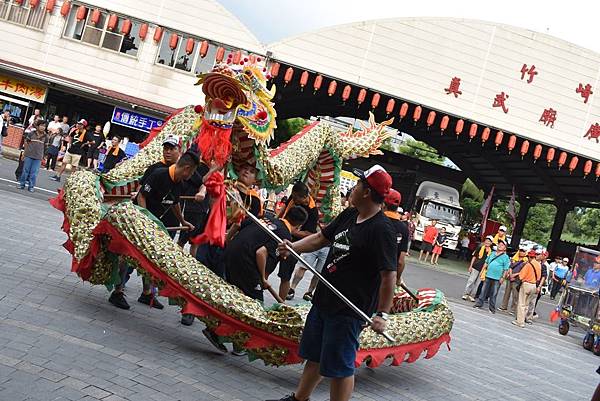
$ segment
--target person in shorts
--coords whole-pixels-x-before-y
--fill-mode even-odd
[[[439,232],[437,236],[436,237],[432,252],[431,263],[433,265],[438,265],[439,256],[440,256],[443,250],[443,245],[447,238],[446,230],[445,227],[441,227]]]
[[[423,235],[418,261],[421,262],[422,260],[423,254],[425,255],[424,262],[427,262],[428,256],[433,250],[433,246],[435,241],[438,234],[438,231],[436,227],[437,221],[438,220],[432,219],[429,226],[425,227]]]
[[[67,165],[71,165],[72,172],[76,171],[82,156],[83,150],[83,146],[91,140],[89,134],[86,129],[87,125],[86,119],[82,119],[76,124],[76,128],[70,133],[71,143],[70,147],[67,150],[63,158],[61,166],[58,173],[49,178],[60,183],[61,177],[65,170]]]
[[[94,131],[90,135],[87,152],[87,168],[91,169],[92,167],[97,170],[98,166],[99,151],[103,144],[105,139],[104,134],[102,131],[102,126],[99,124],[97,124]]]
[[[389,218],[393,225],[397,234],[397,246],[398,254],[397,258],[398,262],[397,269],[396,285],[400,286],[402,282],[401,276],[405,267],[405,260],[408,249],[409,231],[406,220],[402,219],[403,215],[400,209],[401,200],[402,198],[400,193],[392,188],[384,200],[383,208],[385,216]]]
[[[302,255],[303,259],[316,269],[320,273],[327,258],[329,251],[329,247],[326,246],[315,251]],[[298,264],[298,269],[295,270],[290,289],[295,293],[296,288],[305,275],[307,268],[302,264]],[[307,301],[312,301],[313,294],[318,282],[318,278],[314,274],[307,290],[303,295],[303,299]]]

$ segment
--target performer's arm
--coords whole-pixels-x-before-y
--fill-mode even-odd
[[[325,238],[322,232],[312,234],[293,243],[288,240],[284,240],[284,243],[292,247],[292,249],[298,253],[305,253],[314,251],[320,249],[325,246],[329,245],[329,241]],[[278,247],[279,252],[284,258],[288,256],[289,252],[285,246],[286,245],[280,244]]]
[[[268,255],[268,251],[266,247],[262,245],[256,252],[256,260],[257,266],[261,279],[261,285],[264,290],[270,286],[267,280],[266,268],[266,264]]]
[[[137,194],[137,197],[138,205],[144,208],[147,208],[147,204],[145,196],[143,192],[141,191],[140,190]]]
[[[391,309],[393,303],[393,299],[396,279],[396,271],[389,270],[385,270],[380,272],[381,280],[381,284],[379,290],[379,294],[377,312],[381,312],[388,313]]]
[[[398,285],[401,281],[401,276],[405,267],[405,260],[406,252],[402,251],[399,256],[398,261],[397,272],[397,276],[396,278]]]
[[[194,230],[194,226],[190,223],[185,220],[182,214],[180,205],[181,204],[177,203],[173,205],[173,209],[175,216],[182,226],[186,226],[189,227],[189,230]]]

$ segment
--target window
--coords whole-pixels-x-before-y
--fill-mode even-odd
[[[84,20],[78,21],[76,17],[79,5],[74,5],[71,9],[68,17],[63,36],[72,39],[81,41],[88,44],[136,57],[141,41],[139,37],[139,31],[142,23],[129,19],[132,25],[129,34],[125,35],[122,32],[123,25],[128,18],[123,16],[119,16],[117,25],[112,31],[108,27],[110,13],[106,11],[100,11],[99,17],[95,25],[92,19],[93,9],[89,9]]]
[[[0,20],[4,20],[39,30],[44,30],[46,19],[45,2],[40,2],[37,7],[33,9],[27,4],[20,5],[13,0],[4,0],[0,2]]]

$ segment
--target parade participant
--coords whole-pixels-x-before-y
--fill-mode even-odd
[[[285,218],[289,210],[294,206],[301,206],[307,213],[308,217],[306,221],[299,230],[292,230],[292,239],[296,241],[309,236],[317,232],[319,216],[318,208],[312,196],[310,196],[308,187],[302,182],[298,181],[293,185],[291,195],[284,209],[278,217]],[[278,277],[280,277],[279,296],[283,299],[292,300],[296,291],[290,288],[290,283],[297,261],[293,256],[282,261],[279,265]]]
[[[505,274],[508,270],[510,265],[510,259],[506,252],[506,243],[501,239],[499,239],[496,250],[491,253],[487,258],[481,273],[485,278],[482,290],[474,306],[474,307],[478,308],[482,307],[487,298],[489,301],[489,312],[496,313],[496,300],[499,288],[502,284]]]
[[[556,265],[552,277],[552,288],[550,296],[551,300],[555,299],[556,295],[566,284],[566,277],[569,270],[569,266],[568,265],[569,259],[565,257],[560,264]]]
[[[70,133],[71,126],[68,124],[69,119],[66,115],[62,117],[62,122],[61,120],[60,126],[63,132],[63,134],[68,136]]]
[[[562,260],[561,256],[557,255],[556,254],[554,261],[549,264],[548,277],[548,291],[552,291],[553,284],[553,280],[552,279],[553,273],[557,265],[561,265],[562,264]]]
[[[67,150],[63,158],[61,166],[57,174],[56,174],[49,178],[60,183],[61,177],[65,170],[67,165],[71,165],[72,172],[75,172],[78,168],[83,151],[83,146],[90,141],[90,136],[86,129],[87,125],[87,122],[84,118],[78,121],[75,129],[70,133],[71,143],[70,147]]]
[[[584,287],[596,289],[600,288],[600,260],[596,259],[594,263],[592,268],[588,270],[584,276]]]
[[[91,169],[93,164],[94,169],[98,169],[98,164],[99,150],[105,139],[104,134],[102,131],[102,127],[100,124],[96,124],[94,132],[91,133],[89,143],[88,141],[87,160],[87,168]]]
[[[504,294],[501,305],[498,309],[502,311],[507,311],[509,302],[512,296],[512,301],[510,307],[510,314],[516,314],[519,294],[517,287],[517,278],[521,269],[528,259],[527,250],[524,245],[520,245],[518,252],[511,258],[511,264],[505,286]]]
[[[257,181],[256,179],[258,171],[254,165],[247,163],[240,167],[238,174],[238,178],[234,183],[234,187],[238,192],[243,203],[244,208],[246,209],[255,216],[260,217],[264,214],[263,206],[261,198],[255,187]],[[235,236],[239,229],[241,223],[245,216],[244,211],[235,204],[230,204],[230,208],[234,211],[232,216],[226,238],[229,240]]]
[[[412,242],[414,239],[414,235],[416,228],[416,224],[415,222],[416,216],[413,216],[411,212],[406,212],[405,214],[409,233],[409,237],[407,247],[407,257],[410,257],[410,253]]]
[[[34,123],[35,130],[27,135],[25,139],[24,161],[22,173],[17,187],[20,189],[24,189],[27,184],[29,192],[34,192],[37,175],[39,171],[44,154],[44,150],[47,139],[46,127],[47,125],[45,121],[40,119]]]
[[[62,144],[63,138],[63,132],[61,126],[55,130],[51,132],[48,130],[49,133],[48,142],[49,145],[46,151],[46,168],[49,172],[50,170],[54,171],[57,161],[59,152]]]
[[[426,263],[429,256],[429,254],[433,249],[433,245],[438,234],[438,231],[436,227],[437,221],[438,220],[432,219],[429,226],[425,227],[422,239],[421,247],[418,261],[421,262],[423,254],[425,253],[424,263],[425,261]]]
[[[481,245],[473,252],[468,271],[469,275],[462,299],[472,301],[470,302],[475,302],[473,295],[480,282],[481,282],[480,277],[481,271],[487,258],[492,251],[493,237],[489,234]]]
[[[280,254],[285,257],[289,254],[286,246],[291,246],[297,253],[306,253],[331,244],[331,249],[322,275],[355,305],[368,315],[376,311],[371,328],[378,333],[383,333],[386,327],[388,313],[391,308],[397,267],[396,232],[381,210],[381,206],[391,187],[392,179],[382,167],[376,165],[365,171],[353,171],[360,178],[351,195],[352,207],[345,210],[320,232],[306,237],[294,243],[287,241],[278,247]],[[358,339],[364,323],[352,310],[323,284],[319,282],[313,300],[313,304],[307,317],[300,344],[299,354],[306,362],[300,381],[294,393],[279,401],[306,401],[324,376],[330,378],[330,400],[348,401],[353,393],[356,350],[359,344]]]
[[[538,256],[535,250],[530,250],[527,254],[528,259],[523,265],[518,274],[521,283],[520,283],[518,303],[516,320],[511,321],[512,324],[522,328],[525,327],[525,321],[530,303],[534,302],[537,293],[538,283],[541,277],[541,266],[538,260],[535,259],[540,256]],[[531,315],[533,314],[533,310],[531,310]]]
[[[445,227],[440,227],[440,231],[436,237],[432,253],[431,262],[432,265],[438,265],[439,256],[440,256],[443,250],[443,245],[446,240],[447,236]]]
[[[501,240],[507,243],[506,236],[507,227],[503,225],[502,224],[499,228],[497,233],[495,234],[493,242],[496,246],[497,245],[499,240]]]
[[[125,152],[120,148],[121,138],[118,136],[113,136],[111,142],[111,146],[107,152],[106,158],[103,165],[103,173],[107,173],[126,157]]]
[[[542,289],[547,282],[548,278],[548,267],[549,263],[547,261],[548,256],[548,252],[544,249],[538,248],[535,253],[539,255],[539,260],[541,267],[541,278],[539,281],[537,292],[533,306],[530,302],[530,304],[526,318],[526,323],[531,322],[532,319],[538,317],[538,314],[536,312],[537,305],[542,295]]]
[[[398,211],[401,200],[401,193],[392,188],[384,199],[383,208],[384,213],[390,220],[396,232],[397,244],[397,268],[396,285],[399,286],[401,282],[401,278],[405,265],[405,259],[408,248],[408,241],[409,233],[406,221],[402,221],[400,213]]]
[[[169,210],[173,212],[180,225],[193,230],[194,226],[185,220],[180,210],[179,198],[183,181],[190,178],[198,166],[199,162],[198,156],[191,152],[186,152],[175,164],[167,168],[159,168],[154,170],[146,179],[137,195],[137,204],[146,209],[166,226],[172,225],[171,220],[167,217]],[[110,296],[109,302],[122,309],[130,309],[124,295],[124,288],[123,284],[127,281],[128,267],[122,263],[121,267],[121,283]],[[163,305],[157,300],[152,291],[151,285],[143,279],[144,287],[143,292],[137,301],[158,309],[163,309]]]

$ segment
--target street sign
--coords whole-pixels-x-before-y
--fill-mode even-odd
[[[158,118],[145,115],[132,111],[115,107],[113,111],[111,122],[115,124],[145,132],[150,132],[151,128],[160,127],[164,124],[164,120]]]

